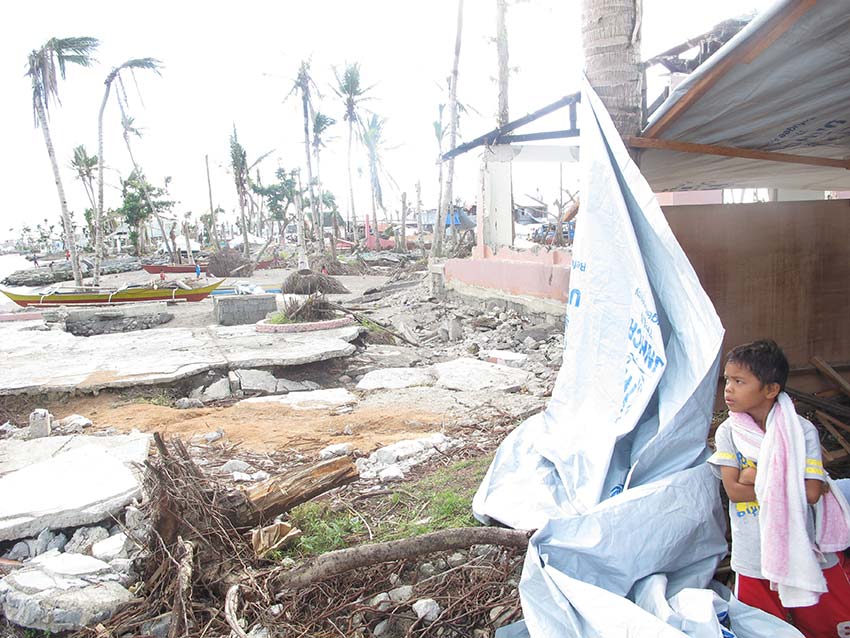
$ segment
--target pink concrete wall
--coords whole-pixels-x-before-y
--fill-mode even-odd
[[[504,247],[499,248],[495,253],[488,247],[476,246],[473,256],[468,259],[449,259],[445,264],[444,276],[447,282],[452,280],[479,287],[499,290],[505,293],[551,299],[566,302],[568,293],[569,271],[571,260],[571,251],[567,249],[547,249],[519,251]]]
[[[691,205],[702,204],[723,204],[723,190],[709,190],[707,191],[689,191],[667,192],[656,193],[656,198],[661,206]]]

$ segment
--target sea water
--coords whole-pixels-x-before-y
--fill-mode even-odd
[[[23,256],[18,254],[6,254],[4,255],[0,255],[0,280],[4,279],[8,275],[16,271],[33,268],[33,264]]]

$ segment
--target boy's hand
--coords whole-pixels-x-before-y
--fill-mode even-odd
[[[754,485],[756,476],[756,468],[752,467],[748,467],[740,470],[739,475],[738,482],[743,485]]]
[[[826,481],[822,481],[821,484],[821,495],[824,495],[830,492],[830,485]]]

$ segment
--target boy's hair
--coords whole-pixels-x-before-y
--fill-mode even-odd
[[[782,349],[772,340],[764,339],[737,346],[730,351],[726,358],[726,363],[734,363],[750,370],[763,385],[774,383],[779,384],[780,390],[784,391],[789,371],[789,363]]]

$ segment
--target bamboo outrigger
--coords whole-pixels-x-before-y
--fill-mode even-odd
[[[98,288],[54,288],[27,294],[22,294],[1,290],[7,297],[20,306],[36,305],[86,304],[84,303],[101,304],[152,301],[170,301],[183,300],[193,302],[202,301],[224,282],[224,278],[210,285],[197,288],[187,288],[179,287],[171,288],[144,286],[128,286],[114,289]]]

